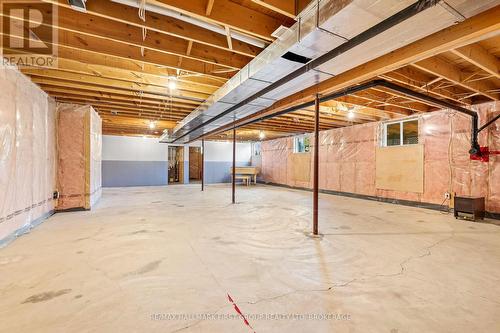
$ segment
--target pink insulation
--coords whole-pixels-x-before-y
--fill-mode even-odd
[[[57,139],[58,161],[57,183],[60,194],[56,210],[81,209],[88,209],[99,200],[101,193],[101,161],[102,139],[102,123],[100,118],[91,106],[85,106],[69,104],[58,104],[57,108],[58,122],[58,134]]]
[[[444,193],[449,192],[461,195],[484,196],[486,200],[486,207],[489,212],[500,213],[500,155],[491,155],[489,163],[470,160],[468,153],[470,146],[470,117],[451,110],[444,110],[425,114],[419,116],[419,142],[424,145],[424,193],[417,193],[375,189],[375,159],[376,147],[379,146],[382,123],[370,123],[320,132],[320,189],[388,198],[438,204],[443,203]],[[262,179],[267,182],[299,187],[311,188],[312,182],[297,182],[292,179],[292,171],[293,137],[262,142]],[[491,150],[500,150],[500,124],[498,121],[479,134],[480,146],[489,146]],[[500,102],[492,102],[473,107],[480,115],[480,124],[483,124],[500,112]]]
[[[54,208],[53,193],[55,189],[55,171],[56,167],[55,154],[55,103],[39,88],[15,68],[0,65],[0,84],[2,92],[0,96],[0,244],[26,231],[43,220]]]

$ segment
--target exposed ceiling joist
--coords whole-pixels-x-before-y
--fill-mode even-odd
[[[380,75],[380,77],[409,87],[418,91],[434,96],[434,97],[448,99],[461,104],[470,105],[471,103],[470,99],[461,99],[457,96],[460,92],[454,87],[452,87],[445,89],[435,86],[442,78],[433,78],[432,76],[413,67],[408,66]]]
[[[482,47],[478,44],[474,44],[455,49],[450,51],[457,55],[495,77],[500,79],[500,60],[496,57],[488,52]]]
[[[206,16],[210,16],[212,11],[214,2],[216,0],[207,0],[207,4],[205,14]]]
[[[172,17],[146,11],[145,22],[140,19],[136,8],[108,1],[90,1],[86,3],[86,11],[87,16],[104,18],[113,21],[124,23],[140,29],[145,27],[150,33],[152,31],[192,41],[201,44],[223,49],[228,50],[225,36],[187,22],[182,21]],[[234,41],[234,52],[251,57],[256,56],[262,49],[241,41]],[[59,11],[63,8],[70,8],[68,4],[67,0],[41,0],[43,1],[53,3],[59,6]],[[74,18],[78,18],[86,14],[81,14],[74,11],[72,15],[67,17]]]
[[[61,71],[50,69],[36,69],[29,68],[21,70],[23,73],[30,76],[55,79],[64,80],[75,82],[84,83],[106,87],[110,87],[127,90],[142,92],[165,96],[169,96],[171,91],[166,87],[160,87],[152,85],[121,81],[107,78]],[[170,94],[180,97],[188,97],[200,100],[204,100],[210,95],[207,93],[203,93],[192,91],[184,90],[180,87]]]
[[[452,82],[458,85],[494,100],[498,99],[498,93],[491,93],[495,88],[494,84],[484,81],[469,82],[466,80],[467,74],[463,72],[455,66],[437,57],[420,60],[412,65],[417,68]]]
[[[222,26],[228,26],[236,30],[270,41],[272,41],[271,35],[283,22],[273,17],[264,14],[258,11],[228,0],[220,0],[214,1],[210,16],[206,16],[206,8],[207,0],[156,0],[153,3],[162,5],[170,9],[184,13],[206,21],[218,24]]]
[[[286,0],[253,0],[251,1],[271,10],[294,19],[298,13],[296,6],[296,1]]]

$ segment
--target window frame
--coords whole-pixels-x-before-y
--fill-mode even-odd
[[[261,156],[262,154],[262,142],[258,141],[259,142],[252,142],[251,148],[252,152],[252,156]],[[256,148],[258,145],[259,149],[257,150]]]
[[[298,135],[294,136],[293,141],[293,153],[295,154],[299,154],[310,153],[311,143],[310,145],[310,140],[309,136],[305,134],[301,134],[303,135]],[[307,152],[305,149],[305,143],[304,141],[304,151],[298,151],[298,140],[303,139],[305,142],[305,139],[308,138],[309,140],[309,146]]]
[[[382,147],[397,147],[411,145],[419,144],[419,142],[415,143],[411,143],[405,144],[404,141],[404,123],[409,122],[417,121],[417,138],[420,139],[420,122],[418,117],[413,117],[415,118],[410,118],[394,121],[383,122],[383,134]],[[400,144],[398,145],[387,145],[387,127],[390,125],[397,124],[399,123],[400,125]]]

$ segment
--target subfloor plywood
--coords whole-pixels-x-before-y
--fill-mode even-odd
[[[397,191],[423,193],[424,165],[424,145],[406,145],[404,146],[382,147],[377,147],[376,152],[376,189],[393,190]]]
[[[290,159],[292,174],[292,180],[297,181],[309,182],[311,173],[311,153],[294,153],[290,155]]]
[[[499,332],[500,304],[500,287],[496,277],[500,276],[500,226],[460,221],[440,212],[371,201],[320,194],[319,222],[321,238],[311,238],[306,235],[311,229],[311,193],[267,186],[237,187],[237,205],[230,205],[230,185],[207,186],[202,193],[199,186],[181,185],[176,186],[105,189],[102,198],[92,211],[57,214],[28,234],[21,237],[0,251],[0,332],[219,332],[242,333],[252,332],[236,314],[228,293],[247,317],[255,332],[467,332]],[[331,320],[297,319],[264,319],[260,316],[273,315],[330,315]],[[210,320],[199,319],[204,315],[212,315]]]

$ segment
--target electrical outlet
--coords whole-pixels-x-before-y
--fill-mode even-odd
[[[448,192],[447,191],[444,195],[445,199],[450,199],[451,198],[451,194]]]

